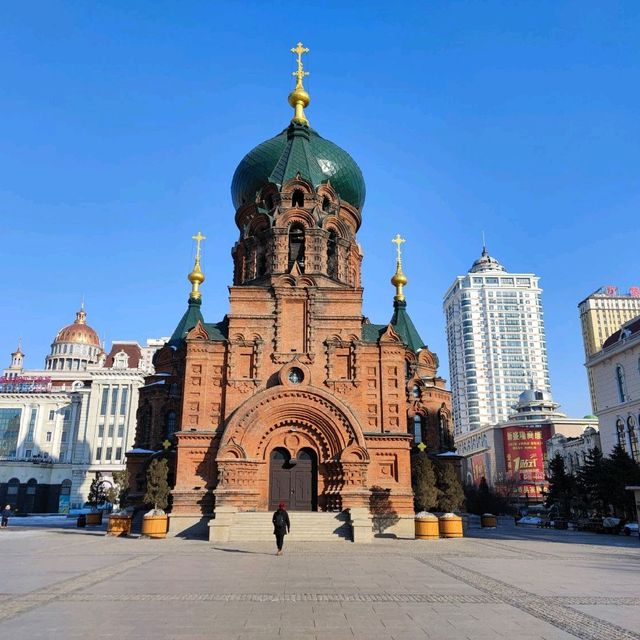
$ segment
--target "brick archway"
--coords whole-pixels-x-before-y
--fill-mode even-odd
[[[360,505],[367,495],[366,470],[369,464],[369,457],[361,427],[349,408],[328,392],[309,386],[298,388],[290,386],[268,389],[256,395],[238,409],[225,429],[216,460],[219,472],[216,494],[216,505],[232,505],[242,509],[266,510],[268,506],[269,486],[269,461],[273,449],[284,447],[294,456],[303,448],[311,449],[317,456],[318,507],[322,510],[331,510]]]

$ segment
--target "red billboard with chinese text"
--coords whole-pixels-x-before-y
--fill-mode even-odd
[[[526,426],[520,427],[508,427],[502,430],[503,436],[506,475],[516,482],[518,496],[527,497],[540,500],[543,496],[542,491],[547,489],[544,467],[546,455],[546,442],[551,436],[551,428],[547,426]]]
[[[468,469],[470,469],[473,485],[479,485],[483,477],[486,479],[490,477],[488,471],[489,466],[486,453],[479,453],[470,457],[469,462]]]

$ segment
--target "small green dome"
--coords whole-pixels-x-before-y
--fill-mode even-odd
[[[329,181],[341,199],[361,210],[364,203],[366,190],[362,171],[348,153],[333,143],[321,137],[315,130],[303,125],[292,124],[276,136],[258,145],[243,158],[234,173],[231,189],[233,203],[236,209],[245,203],[255,201],[256,194],[268,183],[273,183],[281,187],[283,183],[300,173],[301,177],[311,182],[315,188]]]

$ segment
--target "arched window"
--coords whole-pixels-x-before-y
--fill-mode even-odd
[[[322,204],[322,210],[325,212],[329,212],[331,209],[331,203],[328,197],[324,196]]]
[[[627,401],[628,399],[626,391],[626,386],[624,369],[620,363],[616,367],[616,378],[619,396],[620,402],[623,403]]]
[[[7,496],[17,496],[19,489],[20,483],[19,479],[14,477],[14,478],[10,479],[8,483],[7,490]]]
[[[422,416],[416,414],[413,419],[413,428],[412,428],[414,440],[414,444],[418,444],[423,441],[422,436]]]
[[[71,491],[72,484],[71,480],[67,479],[65,479],[61,484],[60,495],[64,495],[66,496],[70,495]]]
[[[152,407],[148,404],[140,410],[138,422],[139,429],[138,430],[139,441],[137,445],[142,448],[148,448],[150,443],[152,420]]]
[[[274,208],[274,202],[273,198],[271,194],[269,194],[265,197],[265,201],[264,199],[266,209],[270,211]]]
[[[292,200],[292,207],[304,207],[304,194],[302,190],[298,189],[293,191]]]
[[[418,385],[413,385],[412,390],[412,394],[413,398],[418,399],[420,398],[420,390]]]
[[[177,424],[177,415],[175,411],[170,411],[166,414],[165,425],[165,434],[167,439],[171,437],[175,433]]]
[[[622,449],[626,451],[626,445],[625,432],[624,434],[625,428],[624,421],[619,418],[616,422],[617,443]]]
[[[335,232],[332,229],[329,233],[327,244],[327,273],[329,277],[337,279],[337,245]]]
[[[638,440],[635,417],[629,416],[627,420],[627,426],[630,449],[630,455],[635,461],[640,462],[640,454],[638,446]]]
[[[265,248],[262,244],[257,247],[256,260],[256,277],[260,277],[264,275],[266,271],[266,253]]]
[[[296,262],[298,263],[300,270],[304,272],[305,256],[305,234],[304,227],[299,223],[295,223],[290,226],[289,233],[289,251],[288,270],[291,270]]]

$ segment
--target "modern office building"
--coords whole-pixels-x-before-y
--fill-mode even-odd
[[[609,285],[600,288],[578,304],[585,354],[587,360],[602,348],[605,341],[625,323],[640,315],[640,287],[636,286],[631,287],[628,293],[622,295],[617,287]],[[593,410],[597,413],[598,407],[591,371],[588,367],[589,386]]]
[[[466,275],[458,276],[445,295],[444,300],[455,433],[461,435],[477,429],[506,422],[521,393],[531,385],[544,392],[550,391],[546,345],[539,278],[532,273],[510,273],[483,248],[482,254]]]

